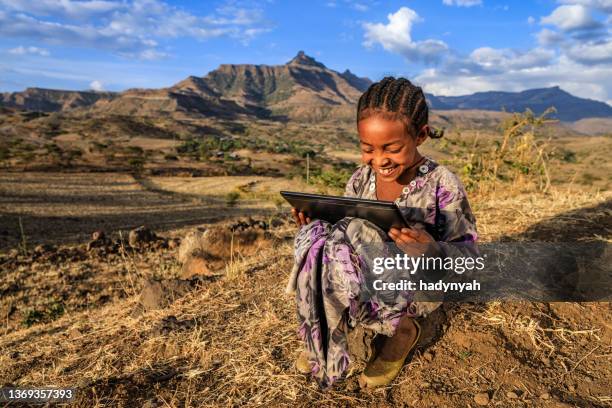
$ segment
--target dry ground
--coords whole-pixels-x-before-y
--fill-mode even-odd
[[[76,406],[283,406],[357,406],[476,407],[475,395],[486,393],[491,407],[603,407],[612,405],[612,339],[610,303],[532,303],[528,302],[444,305],[438,335],[415,353],[392,386],[374,391],[359,391],[356,380],[360,367],[355,367],[348,379],[327,392],[320,392],[312,381],[294,371],[293,362],[299,349],[293,300],[282,292],[292,264],[291,245],[294,228],[286,222],[271,230],[270,244],[256,255],[233,263],[230,275],[213,277],[198,282],[197,288],[164,309],[137,314],[139,289],[148,278],[168,279],[177,277],[176,249],[147,248],[108,254],[84,250],[84,238],[98,227],[113,232],[146,223],[165,236],[182,236],[188,227],[268,208],[258,216],[265,218],[274,211],[274,205],[261,202],[268,189],[285,188],[271,179],[159,178],[140,180],[121,174],[4,173],[0,179],[4,255],[0,257],[0,374],[0,386],[68,386],[77,388]],[[611,240],[612,195],[595,191],[555,189],[548,194],[500,193],[496,196],[471,197],[482,240]],[[50,256],[5,254],[7,249],[18,244],[20,216],[28,242],[72,243],[52,251]],[[215,188],[219,181],[247,192],[230,213],[225,212],[224,190]]]

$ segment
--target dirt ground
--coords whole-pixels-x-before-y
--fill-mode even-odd
[[[339,406],[474,407],[482,405],[501,407],[612,407],[612,315],[609,303],[563,303],[493,302],[485,304],[445,304],[438,313],[434,332],[422,342],[391,386],[371,391],[360,391],[356,380],[363,365],[353,364],[348,378],[326,393],[292,367],[299,350],[293,299],[283,292],[292,263],[292,241],[295,231],[285,212],[278,214],[266,194],[280,186],[270,179],[158,178],[138,180],[124,173],[1,173],[0,186],[0,386],[52,386],[76,388],[75,406],[163,407],[204,406]],[[554,189],[546,194],[513,193],[471,198],[482,240],[532,240],[611,241],[612,195],[603,192]],[[159,309],[142,310],[141,293],[151,280],[172,281],[182,273],[173,239],[183,237],[190,228],[235,220],[248,215],[267,223],[266,244],[247,258],[237,253],[229,267],[207,277],[188,281],[189,289]],[[161,238],[147,245],[133,247],[121,240],[129,230],[145,223]],[[214,189],[221,182],[243,191],[243,198],[228,209],[223,189]],[[114,244],[100,247],[86,245],[93,231],[102,229]],[[27,253],[17,251],[25,236]]]

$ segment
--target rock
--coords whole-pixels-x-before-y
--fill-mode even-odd
[[[46,244],[40,244],[34,248],[34,253],[38,255],[42,255],[46,253],[50,252],[54,250],[54,247],[50,245]]]
[[[547,400],[550,399],[550,394],[547,392],[543,393],[538,397],[543,400]]]
[[[193,288],[192,281],[173,279],[171,280],[150,280],[145,283],[141,292],[139,302],[145,311],[152,310],[161,309],[166,307],[177,299],[183,296]]]
[[[516,399],[520,397],[516,394],[516,393],[512,391],[508,391],[506,394],[506,396],[510,399]]]
[[[432,353],[430,352],[425,352],[422,357],[425,361],[430,362],[432,361],[434,357]]]
[[[253,255],[259,252],[262,246],[268,244],[267,225],[264,221],[247,218],[233,223],[196,229],[187,234],[181,241],[177,256],[180,263],[184,264],[196,254],[205,259],[208,269],[212,271],[223,269],[230,260]]]
[[[168,248],[171,249],[175,249],[179,247],[180,245],[180,239],[176,238],[172,238],[168,240]]]
[[[105,232],[101,230],[97,230],[92,233],[92,239],[87,245],[87,251],[91,251],[94,248],[102,248],[110,246],[112,244],[111,240],[106,237]]]
[[[106,236],[103,230],[97,230],[92,233],[92,241],[96,241],[105,239],[106,237]]]
[[[128,238],[129,245],[132,247],[136,247],[144,243],[149,243],[147,242],[155,241],[157,238],[156,234],[145,226],[141,226],[137,228],[130,231]]]
[[[365,329],[359,324],[357,327],[349,332],[347,340],[349,353],[349,360],[352,362],[366,364],[372,357],[376,350],[375,333],[369,330]]]
[[[481,406],[485,406],[489,404],[490,400],[488,393],[479,393],[474,396],[474,400],[476,404]]]
[[[285,224],[285,222],[282,218],[278,217],[273,217],[270,222],[270,226],[273,228],[277,228]]]
[[[181,241],[178,251],[177,258],[180,263],[185,263],[191,255],[193,253],[201,251],[204,251],[203,246],[205,246],[207,240],[208,230],[199,228],[188,233]]]
[[[214,275],[214,273],[209,266],[210,256],[209,258],[205,252],[201,252],[194,253],[183,263],[180,276],[181,279],[188,279],[192,278],[196,276],[209,276]]]

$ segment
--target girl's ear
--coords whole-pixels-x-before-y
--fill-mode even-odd
[[[423,143],[427,138],[429,134],[430,130],[429,126],[427,124],[422,127],[417,135],[416,142],[417,146]]]

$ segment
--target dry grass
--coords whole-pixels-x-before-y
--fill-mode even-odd
[[[229,266],[225,277],[209,282],[162,310],[148,312],[136,318],[133,313],[138,301],[127,278],[126,298],[101,308],[66,315],[55,321],[8,333],[0,338],[0,369],[0,382],[4,384],[72,386],[78,389],[76,406],[138,406],[149,400],[165,407],[192,406],[312,406],[393,406],[400,402],[416,406],[446,405],[467,407],[476,393],[488,390],[493,401],[501,406],[546,405],[539,396],[548,393],[551,399],[586,406],[608,403],[610,396],[604,391],[610,383],[610,346],[609,305],[601,304],[560,306],[552,313],[548,304],[521,303],[517,304],[462,305],[450,308],[446,332],[428,351],[435,357],[424,358],[420,350],[392,386],[369,392],[360,392],[355,385],[356,371],[330,391],[322,393],[313,382],[296,373],[292,366],[300,346],[297,338],[293,300],[283,293],[286,277],[292,265],[291,242],[286,241],[247,259],[236,258]],[[595,205],[610,198],[607,194],[569,194],[552,191],[547,194],[523,195],[510,198],[496,197],[486,201],[473,199],[479,226],[488,240],[519,232],[532,224],[576,208]],[[124,265],[133,280],[145,272],[125,253]],[[165,322],[172,316],[186,326],[164,331]],[[519,400],[508,399],[506,392],[521,392]],[[278,236],[291,237],[292,230],[279,230]],[[160,265],[149,265],[152,273],[160,274]],[[172,268],[164,270],[164,276],[176,276]],[[572,221],[560,217],[553,220],[560,223]],[[550,367],[544,364],[542,359],[551,360]]]

